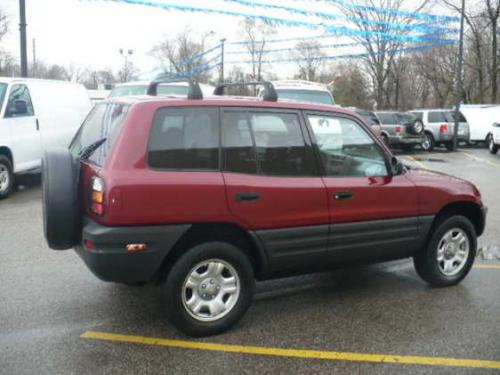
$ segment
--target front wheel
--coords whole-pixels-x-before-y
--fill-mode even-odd
[[[434,231],[427,245],[424,249],[414,256],[414,262],[415,268],[419,276],[425,281],[435,286],[449,286],[458,284],[469,272],[473,264],[476,255],[477,241],[475,229],[470,220],[463,216],[456,215],[448,218],[440,222]]]
[[[493,135],[490,134],[488,138],[488,144],[489,152],[492,154],[497,154],[500,147],[498,147],[500,146],[495,144]]]
[[[197,337],[222,333],[234,325],[244,314],[250,305],[253,297],[255,283],[253,269],[247,256],[239,249],[231,244],[220,242],[209,242],[192,247],[174,263],[163,286],[163,295],[167,316],[173,325],[182,332],[188,335]]]

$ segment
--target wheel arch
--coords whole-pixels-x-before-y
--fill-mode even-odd
[[[183,253],[190,248],[201,243],[213,241],[227,242],[241,249],[250,260],[256,279],[263,279],[267,276],[269,267],[267,257],[263,245],[256,235],[234,224],[226,223],[201,223],[199,224],[194,224],[180,237],[172,248],[165,257],[158,271],[156,278],[156,282],[162,282],[165,278],[170,268]]]
[[[6,146],[0,146],[0,155],[3,155],[7,157],[10,161],[12,165],[13,170],[14,168],[14,161],[12,151]]]
[[[469,219],[473,225],[476,230],[476,233],[478,237],[484,232],[485,222],[483,215],[483,212],[480,206],[476,203],[468,201],[459,201],[457,202],[453,202],[448,204],[441,209],[435,217],[432,224],[433,229],[443,220],[448,217],[455,215],[461,215]]]

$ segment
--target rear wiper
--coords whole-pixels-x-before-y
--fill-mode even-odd
[[[86,160],[104,143],[107,139],[108,138],[103,138],[98,140],[87,146],[80,151],[78,155],[79,156],[81,160]]]

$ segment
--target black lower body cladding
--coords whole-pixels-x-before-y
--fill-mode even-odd
[[[71,154],[68,149],[62,148],[55,148],[45,152],[42,161],[42,195],[44,234],[50,248],[57,250],[64,250],[72,248],[79,241],[80,227],[80,204],[78,191],[79,173],[79,162]]]
[[[82,231],[82,243],[86,240],[95,244],[95,249],[88,249],[81,245],[76,246],[75,250],[94,274],[101,280],[124,283],[148,282],[152,280],[161,266],[165,258],[183,234],[187,232],[192,225],[179,225],[137,226],[111,227],[103,226],[93,221],[85,220]],[[145,251],[133,252],[127,251],[127,244],[144,244],[148,246]]]

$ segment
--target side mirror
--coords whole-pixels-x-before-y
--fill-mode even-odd
[[[28,113],[28,109],[26,101],[22,100],[15,100],[14,103],[14,110],[9,113],[12,115],[24,115]]]
[[[391,164],[392,174],[395,176],[400,175],[402,174],[404,170],[404,166],[402,162],[398,159],[396,157],[392,157],[391,160]]]

